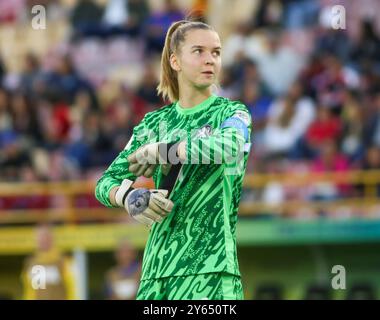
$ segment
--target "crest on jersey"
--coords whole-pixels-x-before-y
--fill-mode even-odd
[[[205,125],[199,129],[198,130],[195,135],[195,138],[204,138],[209,137],[212,133],[212,129],[211,125],[207,124]]]

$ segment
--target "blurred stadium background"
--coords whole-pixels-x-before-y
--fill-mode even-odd
[[[239,214],[240,218],[237,231],[239,259],[246,299],[314,299],[380,298],[380,1],[286,0],[172,0],[82,0],[0,0],[0,294],[2,299],[21,299],[25,297],[22,275],[26,259],[37,249],[36,226],[49,224],[55,240],[55,246],[71,258],[74,267],[76,297],[82,299],[108,299],[105,282],[108,270],[115,265],[114,251],[126,238],[140,261],[147,234],[145,228],[131,221],[123,211],[106,209],[95,200],[93,192],[96,181],[129,139],[133,127],[145,113],[165,104],[156,94],[161,49],[167,27],[193,9],[204,10],[207,22],[214,26],[222,38],[224,68],[218,94],[245,102],[251,111],[254,123],[253,142]],[[346,271],[346,289],[334,290],[331,285],[334,265],[342,265]],[[334,18],[332,5],[344,5],[346,17],[345,29],[333,30],[331,22]],[[34,5],[42,5],[46,10],[46,29],[34,30],[32,25]],[[141,185],[151,185],[152,181],[140,179]]]

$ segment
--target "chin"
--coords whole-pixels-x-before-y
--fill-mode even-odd
[[[195,84],[195,86],[198,90],[199,89],[203,90],[208,88],[214,84],[216,82],[212,81],[206,81],[208,82],[203,82]]]

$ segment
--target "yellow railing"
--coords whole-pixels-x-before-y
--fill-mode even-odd
[[[59,204],[58,208],[40,209],[24,209],[0,210],[0,224],[13,224],[47,222],[45,221],[72,223],[87,222],[113,222],[125,219],[123,210],[103,208],[79,208],[75,206],[75,197],[82,195],[94,195],[95,181],[73,181],[71,182],[27,183],[0,183],[0,198],[4,197],[53,196]],[[260,174],[246,175],[244,182],[244,188],[253,189],[262,189],[270,183],[275,182],[285,186],[290,186],[300,188],[316,183],[327,182],[336,184],[359,185],[364,185],[364,197],[335,200],[326,202],[298,201],[288,201],[278,204],[270,204],[262,202],[242,201],[239,210],[240,215],[247,216],[259,213],[272,212],[282,214],[286,212],[291,212],[299,208],[318,209],[329,209],[349,207],[354,210],[371,206],[380,205],[380,200],[377,196],[376,189],[380,181],[380,171],[351,171],[346,173],[312,174],[308,173],[286,174]]]

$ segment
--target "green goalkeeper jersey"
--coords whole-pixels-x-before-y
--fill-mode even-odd
[[[96,187],[96,198],[106,206],[111,207],[109,193],[112,188],[121,184],[123,179],[134,180],[138,178],[128,171],[127,156],[144,144],[156,142],[169,142],[187,140],[186,152],[187,160],[182,166],[170,195],[174,205],[172,212],[160,223],[154,223],[150,231],[143,257],[142,280],[217,272],[223,272],[240,276],[236,247],[236,234],[237,214],[241,193],[243,180],[249,152],[252,124],[248,109],[240,102],[213,95],[193,108],[184,109],[176,102],[146,114],[143,120],[134,128],[132,137],[125,147],[99,180]],[[153,179],[157,189],[165,178],[162,164],[156,167]]]

